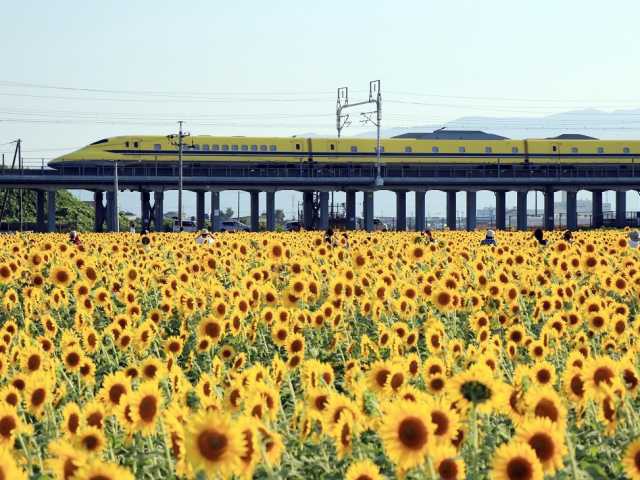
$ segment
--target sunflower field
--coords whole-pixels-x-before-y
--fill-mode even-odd
[[[2,235],[0,248],[0,480],[43,479],[81,480],[275,478],[374,480],[385,478],[531,480],[543,479],[640,478],[640,402],[638,294],[640,290],[640,252],[627,246],[625,231],[577,232],[570,244],[551,232],[547,247],[538,246],[529,233],[498,232],[498,246],[483,246],[480,232],[440,232],[434,242],[417,233],[339,233],[328,243],[322,232],[218,234],[211,245],[196,244],[193,234],[84,234],[81,245],[70,244],[66,236],[55,234]]]

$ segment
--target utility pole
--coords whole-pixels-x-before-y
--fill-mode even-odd
[[[23,232],[23,222],[24,218],[23,213],[23,190],[21,187],[19,190],[19,221],[20,231]],[[21,139],[18,139],[17,142],[18,162],[19,164],[20,174],[22,177],[24,173],[23,170],[23,161],[21,149]]]
[[[179,177],[178,186],[178,219],[179,231],[183,232],[183,157],[183,138],[191,134],[183,132],[183,120],[178,121],[179,127],[179,131],[177,137],[177,144],[175,142],[176,135],[170,135],[167,137],[173,145],[177,145],[178,148]]]
[[[239,213],[240,207],[240,191],[238,191],[237,194],[237,215],[236,215],[238,223],[240,221],[240,217]]]
[[[118,203],[119,187],[118,166],[118,162],[116,159],[114,162],[114,197],[113,212],[112,214],[114,218],[114,228],[116,232],[119,232],[119,214]]]
[[[369,100],[353,103],[349,103],[348,94],[348,87],[340,87],[337,92],[336,115],[337,136],[340,138],[342,129],[350,125],[349,114],[344,114],[342,111],[348,108],[370,104],[376,104],[376,110],[371,112],[362,112],[363,119],[363,123],[370,122],[376,126],[376,176],[374,184],[381,187],[384,183],[381,174],[381,155],[380,134],[382,115],[382,102],[380,80],[374,80],[369,83]],[[373,115],[375,112],[375,120]]]

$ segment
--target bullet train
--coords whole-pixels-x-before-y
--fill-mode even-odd
[[[567,134],[552,138],[516,140],[478,131],[440,130],[426,133],[409,133],[381,140],[380,154],[382,163],[407,165],[440,164],[631,164],[640,161],[640,141],[601,140],[581,135]],[[254,165],[313,163],[330,165],[371,164],[376,162],[376,140],[361,138],[330,138],[215,136],[197,135],[183,138],[183,163],[196,166],[216,163],[227,165],[250,163]],[[174,136],[131,135],[110,137],[96,141],[78,150],[49,161],[49,167],[110,164],[115,161],[120,165],[131,165],[148,163],[171,164],[178,162],[178,149]]]

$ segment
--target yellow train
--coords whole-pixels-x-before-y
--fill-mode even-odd
[[[444,134],[437,131],[429,134],[409,134],[381,140],[381,162],[385,164],[514,164],[535,163],[592,164],[635,164],[640,158],[640,141],[600,140],[578,135],[562,135],[557,138],[514,140],[480,132],[448,131]],[[320,164],[370,164],[376,162],[376,143],[375,139],[351,138],[250,137],[239,136],[227,137],[198,135],[186,137],[183,146],[183,162],[190,164],[274,164],[312,162]],[[48,164],[54,168],[58,166],[107,164],[116,161],[120,164],[137,164],[142,162],[173,163],[178,162],[178,148],[169,136],[117,136],[100,140],[76,151],[51,160]]]

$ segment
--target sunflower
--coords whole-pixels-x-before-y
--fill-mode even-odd
[[[185,439],[187,461],[192,465],[194,472],[204,471],[207,478],[214,478],[209,476],[209,472],[215,472],[227,478],[241,469],[241,457],[245,452],[245,443],[242,433],[232,424],[229,416],[219,412],[202,412],[187,420]]]
[[[599,399],[608,394],[610,390],[621,386],[620,383],[619,366],[617,362],[608,357],[601,356],[599,357],[591,358],[586,361],[583,371],[583,376],[586,392],[592,398]]]
[[[368,459],[364,459],[351,464],[345,474],[345,480],[384,480],[384,477],[380,473],[379,467],[372,461]]]
[[[81,466],[73,476],[73,480],[134,480],[134,475],[127,469],[116,464],[108,463],[97,460],[94,460],[82,466]]]
[[[529,389],[525,398],[525,402],[528,408],[528,412],[535,417],[540,417],[547,418],[559,429],[564,429],[567,415],[566,409],[563,405],[560,396],[553,388],[547,386],[534,389]]]
[[[34,415],[39,417],[43,416],[47,405],[52,401],[53,397],[51,387],[51,380],[49,376],[44,374],[39,373],[32,376],[26,388],[25,397],[25,402],[29,411]]]
[[[156,382],[149,381],[142,384],[137,391],[129,395],[128,400],[131,407],[131,417],[135,425],[135,429],[141,432],[144,437],[155,433],[157,420],[161,414],[162,410],[163,397],[158,385]]]
[[[3,403],[0,407],[0,447],[8,447],[9,449],[13,448],[14,439],[16,434],[20,433],[25,429],[21,418],[15,408]]]
[[[77,434],[78,430],[82,424],[82,419],[81,412],[80,408],[77,403],[73,402],[68,402],[64,407],[62,412],[63,420],[61,426],[61,428],[65,435],[69,437],[73,437]]]
[[[637,439],[628,445],[623,458],[622,463],[624,470],[626,474],[630,480],[640,480],[640,439]]]
[[[51,442],[48,446],[49,453],[52,457],[47,460],[46,464],[48,469],[54,473],[55,478],[66,480],[71,480],[77,472],[80,466],[86,462],[87,458],[87,454],[82,451],[75,448],[72,444],[65,440],[57,440]]]
[[[126,397],[127,394],[131,392],[131,379],[124,372],[120,371],[105,377],[101,393],[101,397],[111,411],[117,408],[120,404],[122,398]]]
[[[0,478],[10,480],[27,480],[28,476],[17,464],[15,459],[11,452],[11,450],[2,448],[4,449],[0,449]]]
[[[441,444],[450,445],[457,432],[460,427],[460,419],[458,413],[450,407],[450,402],[446,401],[443,397],[432,397],[428,402],[428,411],[432,422],[435,426],[434,434],[434,438],[437,444]]]
[[[388,457],[399,469],[406,470],[423,464],[433,442],[435,426],[432,422],[425,406],[404,400],[391,403],[386,411],[379,429],[379,434]]]
[[[258,436],[255,419],[247,417],[242,417],[235,423],[234,428],[238,430],[241,434],[243,439],[243,446],[244,450],[240,457],[240,466],[238,475],[244,478],[252,478],[255,469],[260,459],[260,454],[259,447],[257,442]]]
[[[462,407],[469,407],[473,405],[479,413],[488,413],[496,407],[500,405],[506,393],[505,388],[501,381],[494,378],[493,373],[489,367],[483,364],[475,364],[470,368],[455,375],[449,383],[448,387],[451,398],[459,401]]]
[[[536,452],[526,443],[512,441],[499,447],[494,454],[490,476],[491,480],[543,480],[544,476],[542,466],[536,455]]]
[[[105,447],[107,441],[104,433],[99,429],[95,427],[84,427],[79,430],[73,442],[83,451],[89,454],[96,454],[101,452]]]
[[[436,473],[441,480],[460,480],[465,479],[465,464],[453,446],[449,445],[440,445],[435,448],[432,455],[433,467]]]
[[[282,437],[279,433],[268,429],[264,424],[260,423],[257,428],[260,435],[260,440],[262,447],[263,460],[271,466],[279,465],[284,449],[284,445]]]
[[[563,458],[567,453],[567,449],[564,442],[562,433],[548,418],[538,417],[534,417],[524,422],[517,431],[517,439],[524,443],[528,444],[535,452],[543,468],[545,475],[554,475],[556,471],[563,467]]]
[[[56,267],[52,268],[49,274],[49,277],[51,281],[56,287],[65,288],[69,286],[73,282],[75,278],[75,274],[70,270],[66,267],[62,265],[57,265]]]

